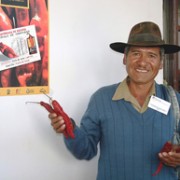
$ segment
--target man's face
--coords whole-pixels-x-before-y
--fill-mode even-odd
[[[128,74],[130,78],[130,81],[137,84],[141,84],[145,85],[145,84],[154,82],[154,78],[155,78],[159,71],[159,69],[162,69],[162,62],[160,54],[160,48],[158,47],[130,47],[129,51],[127,55],[125,55],[123,62],[126,65],[126,69]]]

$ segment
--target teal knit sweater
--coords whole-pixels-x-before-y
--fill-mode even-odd
[[[156,177],[151,175],[156,171],[159,162],[157,154],[161,149],[165,142],[172,139],[175,119],[174,121],[172,110],[171,108],[167,116],[149,108],[144,113],[140,113],[134,109],[130,102],[126,102],[124,99],[113,101],[112,98],[119,83],[115,85],[108,86],[100,89],[93,94],[91,98],[87,109],[82,119],[80,127],[75,126],[75,139],[65,138],[65,143],[68,149],[79,159],[85,159],[89,160],[97,154],[98,148],[98,142],[100,146],[100,154],[98,168],[97,180],[177,180],[175,168],[164,166],[161,172]],[[167,99],[162,87],[164,86],[156,84],[156,96],[163,99]],[[180,100],[180,95],[178,94],[178,100]]]

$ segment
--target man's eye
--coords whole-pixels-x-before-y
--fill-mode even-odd
[[[135,52],[131,55],[135,56],[139,56],[139,53],[137,52]]]
[[[152,54],[150,54],[149,57],[152,58],[156,58],[156,56]]]

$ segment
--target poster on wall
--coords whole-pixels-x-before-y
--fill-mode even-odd
[[[0,0],[0,96],[21,95],[26,95],[48,93],[49,91],[49,60],[48,37],[49,37],[48,30],[48,0]]]

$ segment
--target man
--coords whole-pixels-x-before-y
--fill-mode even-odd
[[[157,84],[154,79],[163,65],[164,54],[174,53],[180,50],[180,46],[165,44],[162,39],[159,28],[154,22],[142,22],[135,25],[131,30],[127,43],[118,42],[110,44],[111,49],[124,54],[123,62],[126,67],[128,75],[124,82],[101,88],[94,93],[91,98],[87,109],[82,119],[80,128],[74,125],[74,130],[75,138],[65,138],[65,143],[68,149],[73,153],[76,158],[89,160],[97,154],[97,145],[100,144],[100,153],[98,169],[97,180],[148,180],[152,179],[165,180],[173,180],[177,179],[176,171],[176,167],[180,165],[180,153],[176,153],[177,146],[173,146],[173,149],[169,152],[160,152],[165,143],[173,138],[175,119],[173,113],[172,107],[168,110],[168,103],[162,100],[167,100],[166,87],[162,85]],[[63,133],[66,127],[65,123],[62,117],[58,116],[54,113],[50,113],[49,116],[52,125],[56,132]],[[153,176],[157,169],[159,162],[162,162],[164,165],[160,172]],[[177,92],[178,101],[180,102],[180,96]]]

